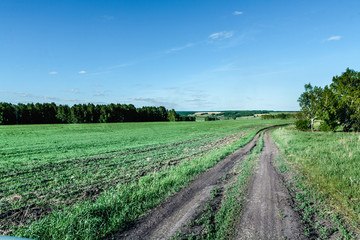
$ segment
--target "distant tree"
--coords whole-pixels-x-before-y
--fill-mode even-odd
[[[218,118],[214,117],[213,117],[208,116],[204,118],[204,121],[213,121],[220,120]]]
[[[314,131],[314,120],[319,117],[320,112],[321,108],[321,99],[323,91],[324,90],[320,87],[316,87],[318,86],[313,87],[310,83],[305,85],[305,92],[301,94],[301,95],[298,100],[301,110],[308,119],[310,120],[311,124],[311,131]]]
[[[0,103],[0,124],[5,125],[11,124],[15,124],[16,122],[16,112],[15,108],[12,104],[6,103]]]
[[[71,121],[71,111],[69,106],[65,105],[59,105],[57,109],[57,112],[56,117],[58,122],[61,123],[70,123]]]
[[[168,111],[168,115],[167,117],[168,121],[173,122],[175,122],[178,118],[179,117],[175,111],[176,110],[172,109]]]

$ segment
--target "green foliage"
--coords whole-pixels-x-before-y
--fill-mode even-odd
[[[20,104],[16,105],[5,103],[0,103],[0,125],[21,124],[42,124],[65,123],[101,123],[124,122],[143,122],[164,121],[168,121],[168,112],[165,107],[147,107],[137,108],[133,105],[119,104],[100,105],[88,104],[76,104],[71,107],[64,105],[57,106],[55,103]],[[187,118],[184,120],[188,121],[193,120]],[[176,117],[178,116],[174,110],[173,110]]]
[[[175,122],[176,120],[179,116],[179,114],[178,116],[174,109],[171,109],[168,114],[168,120],[171,122]]]
[[[313,121],[317,118],[323,120],[327,124],[323,126],[323,129],[334,131],[339,125],[343,125],[343,131],[355,130],[356,131],[360,130],[360,72],[357,72],[348,68],[342,75],[333,77],[330,87],[325,85],[324,89],[317,87],[313,87],[309,84],[305,84],[305,91],[298,100],[303,114],[312,121],[311,125],[313,130]]]
[[[305,116],[309,119],[310,119],[310,125],[312,132],[314,129],[314,120],[319,117],[319,113],[321,109],[321,99],[323,91],[321,87],[317,87],[317,86],[313,87],[310,83],[305,85],[305,92],[301,94],[301,95],[298,100],[301,110]]]
[[[265,114],[261,115],[261,119],[291,119],[295,117],[295,114],[291,113],[286,114],[284,113],[281,113],[277,114]]]
[[[335,126],[333,125],[329,125],[326,121],[322,121],[320,124],[320,127],[319,127],[321,131],[326,132],[331,132],[329,131],[335,132],[337,127],[335,124]]]
[[[271,112],[272,111],[264,110],[252,110],[248,111],[226,111],[222,112],[223,116],[226,117],[237,119],[235,118],[239,117],[254,116],[256,114],[267,114]]]
[[[208,116],[204,118],[204,121],[213,121],[220,120],[216,117],[212,117]]]
[[[338,101],[337,112],[338,119],[344,127],[344,131],[349,131],[353,127],[360,128],[360,72],[357,72],[348,68],[341,76],[336,76],[332,78],[333,83],[329,86],[332,90]]]
[[[311,129],[311,123],[310,119],[299,119],[295,121],[295,125],[296,129],[304,131],[306,131]]]

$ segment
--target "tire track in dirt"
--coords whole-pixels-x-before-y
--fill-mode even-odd
[[[236,235],[236,239],[308,239],[304,234],[299,215],[292,208],[293,203],[290,197],[289,192],[283,183],[281,178],[272,164],[273,160],[279,155],[278,150],[267,131],[264,137],[264,147],[259,162],[258,168],[255,172],[249,187],[249,194],[244,207],[242,217],[238,226]]]
[[[259,133],[246,145],[227,157],[212,168],[199,176],[187,187],[177,193],[137,222],[131,229],[122,233],[118,233],[111,236],[110,239],[169,239],[180,229],[182,225],[188,222],[198,210],[202,206],[211,198],[211,191],[224,176],[232,169],[236,162],[241,160],[255,147],[261,133]]]

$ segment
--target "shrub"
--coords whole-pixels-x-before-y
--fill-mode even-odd
[[[304,131],[312,129],[311,128],[311,121],[308,119],[300,119],[296,121],[295,124],[296,129]]]
[[[329,132],[331,131],[335,132],[338,125],[336,122],[331,124],[330,122],[330,124],[325,121],[322,121],[320,124],[320,130],[325,132]]]

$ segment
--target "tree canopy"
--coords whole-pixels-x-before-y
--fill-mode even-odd
[[[322,120],[322,128],[335,131],[338,126],[342,126],[344,131],[349,131],[351,130],[358,131],[360,127],[360,73],[348,68],[339,76],[334,76],[330,85],[323,88],[315,86],[313,88],[310,83],[305,85],[305,92],[302,93],[298,100],[301,110],[302,116],[311,120],[311,128],[313,131],[313,123],[314,119],[318,119]]]
[[[123,122],[141,122],[164,121],[193,121],[196,119],[180,117],[173,109],[169,111],[165,107],[161,106],[159,107],[149,106],[138,108],[131,104],[127,105],[123,104],[95,105],[90,103],[88,104],[76,104],[70,107],[66,105],[57,105],[54,103],[18,104],[16,105],[8,103],[0,103],[0,124],[43,124],[66,123],[100,123]]]

